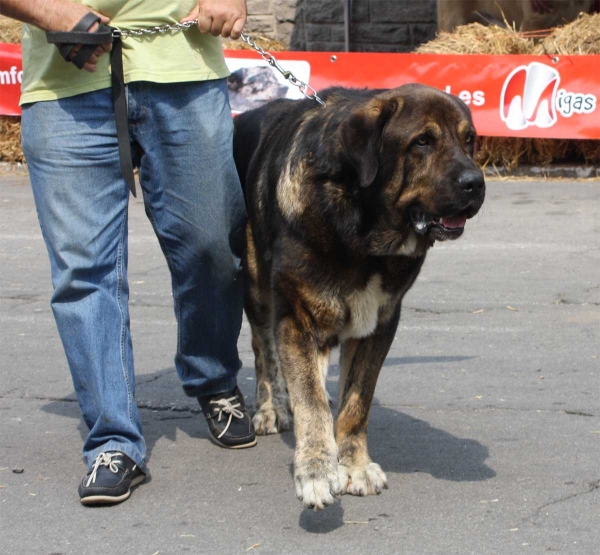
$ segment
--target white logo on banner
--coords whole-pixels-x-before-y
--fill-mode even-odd
[[[538,62],[533,62],[526,66],[521,66],[512,71],[507,78],[502,89],[500,104],[500,116],[510,130],[521,130],[531,126],[546,128],[553,126],[557,120],[557,111],[564,117],[571,117],[574,113],[581,114],[588,114],[595,111],[597,100],[593,94],[572,93],[558,88],[560,83],[560,74],[555,68]]]
[[[532,61],[528,66],[521,66],[512,71],[504,83],[501,95],[500,110],[501,118],[510,130],[521,130],[531,126],[536,126],[542,128],[552,127],[557,121],[555,102],[560,80],[560,76],[557,70],[547,65]]]

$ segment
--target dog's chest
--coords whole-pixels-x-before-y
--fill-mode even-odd
[[[391,299],[391,295],[383,291],[381,285],[381,276],[376,274],[368,281],[367,286],[363,289],[352,292],[346,299],[347,306],[349,310],[349,321],[340,333],[339,337],[341,341],[351,338],[363,338],[373,333],[377,326],[380,308],[390,303]]]

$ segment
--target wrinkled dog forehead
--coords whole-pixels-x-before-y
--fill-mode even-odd
[[[471,114],[467,105],[457,97],[431,87],[416,85],[406,85],[393,90],[393,95],[386,97],[389,99],[393,98],[399,106],[396,116],[402,120],[403,124],[415,128],[421,127],[425,131],[431,132],[437,136],[441,135],[444,128],[453,129],[461,133],[473,128]]]

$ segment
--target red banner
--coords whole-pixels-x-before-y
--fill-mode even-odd
[[[276,52],[276,56],[281,65],[317,90],[336,85],[345,87],[392,88],[411,82],[427,84],[458,96],[470,106],[478,133],[484,136],[538,137],[549,138],[600,139],[600,55],[574,56],[464,55]],[[230,93],[232,108],[236,109],[236,99],[245,79],[254,90],[254,96],[260,96],[261,88],[268,90],[246,66],[268,66],[252,51],[226,51],[228,66],[237,76],[233,92],[230,79]],[[286,95],[298,97],[291,86]],[[263,100],[270,100],[268,93],[263,95]],[[273,71],[279,82],[286,83]],[[243,101],[239,108],[245,109]]]
[[[317,90],[332,86],[379,88],[393,88],[409,82],[423,83],[457,95],[470,106],[478,133],[485,136],[500,136],[587,139],[600,139],[600,55],[547,57],[549,56],[443,55],[348,53],[277,52],[276,56],[282,66]],[[232,108],[237,113],[277,98],[302,98],[301,93],[265,62],[253,51],[225,51],[227,63],[232,73],[228,83]],[[21,72],[20,45],[0,44],[0,114],[19,114],[18,101]]]
[[[20,90],[22,78],[22,67],[21,46],[17,44],[0,43],[0,115],[20,115],[21,111],[19,105]]]

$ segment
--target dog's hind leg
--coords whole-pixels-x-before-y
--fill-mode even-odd
[[[361,495],[379,494],[387,485],[387,478],[379,465],[371,461],[368,451],[367,442],[368,419],[379,372],[392,343],[399,319],[399,306],[395,315],[387,322],[379,325],[373,334],[360,340],[350,339],[342,346],[340,366],[340,391],[340,405],[336,422],[336,439],[339,451],[339,474],[343,493]]]
[[[252,346],[255,354],[256,384],[256,410],[253,421],[257,435],[263,435],[276,433],[290,429],[291,424],[291,415],[289,399],[284,379],[281,372],[272,331],[270,327],[252,327]]]
[[[272,302],[266,272],[258,259],[250,224],[246,230],[246,237],[244,295],[245,310],[252,329],[252,346],[255,356],[256,386],[256,410],[253,421],[257,435],[270,434],[289,429],[291,425],[291,415],[289,399],[285,382],[281,373],[272,328]]]

